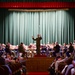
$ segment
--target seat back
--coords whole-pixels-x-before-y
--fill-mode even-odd
[[[4,75],[4,70],[1,66],[0,69],[0,75]]]
[[[8,67],[7,67],[4,65],[0,66],[4,69],[4,73],[5,75],[9,75],[9,71]],[[2,75],[3,75],[3,74],[2,73]]]

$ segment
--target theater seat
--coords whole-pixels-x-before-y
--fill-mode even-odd
[[[0,69],[0,75],[4,75],[4,70],[1,66]]]
[[[21,68],[21,64],[19,63],[10,63],[9,66],[12,72],[12,75],[21,75],[20,68]]]
[[[9,64],[9,66],[13,74],[16,70],[15,65],[13,64]]]
[[[75,71],[74,74],[72,75],[75,75]]]
[[[74,67],[70,68],[67,75],[71,75],[71,69]]]
[[[58,70],[61,72],[65,66],[65,63],[61,62],[60,64],[59,62]]]
[[[4,75],[9,75],[9,69],[4,65],[0,66],[4,69]],[[2,73],[2,75],[3,75],[3,74]]]

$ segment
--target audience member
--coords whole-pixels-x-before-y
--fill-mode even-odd
[[[66,75],[67,74],[68,75],[70,72],[70,68],[71,70],[72,64],[71,66],[73,58],[69,57],[70,58],[66,58],[68,59],[63,62],[65,62],[65,66],[61,72],[61,74]]]
[[[8,68],[8,72],[9,74],[7,75],[11,75],[12,73],[11,69],[9,67],[6,63],[5,59],[2,57],[0,57],[0,66],[4,66]]]
[[[73,60],[72,63],[74,68],[71,69],[71,75],[74,75],[75,73],[75,60]]]

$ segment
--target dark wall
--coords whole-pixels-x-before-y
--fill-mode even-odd
[[[75,38],[75,14],[74,15],[74,40]],[[75,9],[74,12],[75,13]]]
[[[3,9],[0,9],[0,43],[4,42],[3,41],[3,13],[4,13]]]
[[[7,13],[7,9],[1,9],[0,7],[0,43],[3,43],[4,41],[4,34],[5,36],[4,31],[4,25],[5,13]]]
[[[53,1],[58,2],[75,2],[75,0],[0,0],[0,2],[55,2]]]
[[[69,9],[72,11],[69,12],[72,17],[73,15],[74,21],[74,40],[75,38],[75,9]]]

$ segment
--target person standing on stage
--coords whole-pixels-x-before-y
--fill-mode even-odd
[[[37,55],[40,55],[40,41],[42,38],[40,34],[39,35],[38,33],[37,38],[36,37],[35,40],[33,35],[32,38],[35,42],[36,40],[36,47]]]

